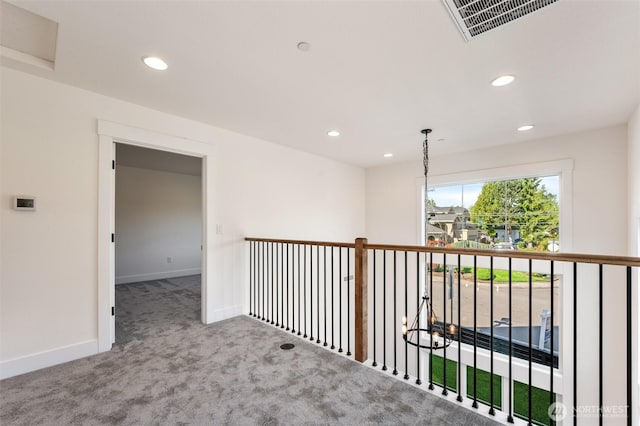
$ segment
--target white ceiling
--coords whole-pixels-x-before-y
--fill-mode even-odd
[[[100,93],[356,165],[369,166],[421,158],[422,127],[432,127],[432,153],[458,152],[624,123],[640,100],[640,2],[633,0],[564,0],[466,43],[440,1],[426,1],[287,1],[172,2],[168,1],[15,1],[11,2],[59,23],[55,71],[40,70],[3,57],[3,64]],[[166,72],[151,71],[140,60],[145,55],[160,55],[170,64]],[[489,84],[494,77],[508,72],[519,78],[510,86],[495,88]],[[534,123],[535,129],[526,133],[515,132],[518,125]],[[312,48],[306,53],[295,48],[299,41],[310,42]],[[325,136],[328,129],[339,129],[343,135],[335,139]],[[387,151],[395,154],[390,160],[382,157]]]

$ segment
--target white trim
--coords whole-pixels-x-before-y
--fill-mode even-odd
[[[239,304],[241,305],[237,305],[220,309],[210,312],[209,319],[210,319],[209,323],[216,322],[231,318],[242,315],[245,315],[248,310],[244,304]]]
[[[53,71],[55,63],[46,59],[42,59],[32,55],[9,48],[5,46],[0,46],[0,56],[4,57],[26,64],[30,65],[49,71]]]
[[[97,354],[98,352],[98,340],[91,340],[79,343],[37,353],[0,362],[0,380],[56,365]]]
[[[99,352],[110,351],[114,336],[114,328],[111,313],[111,308],[114,304],[114,299],[112,288],[116,269],[112,267],[112,261],[115,257],[114,249],[110,236],[114,228],[114,218],[108,213],[114,209],[114,190],[115,184],[110,160],[113,156],[113,142],[111,136],[99,135],[99,159],[98,170],[99,176],[98,199],[98,334]]]
[[[115,284],[122,284],[139,282],[146,281],[163,279],[186,276],[191,275],[196,275],[201,273],[201,268],[187,268],[189,269],[184,269],[167,271],[150,273],[138,274],[122,276],[115,276]]]
[[[201,267],[202,281],[201,304],[201,321],[206,324],[221,319],[223,315],[208,308],[213,305],[213,291],[207,291],[215,288],[213,265],[219,256],[213,248],[215,237],[214,197],[208,196],[208,188],[214,188],[214,165],[215,149],[212,145],[202,142],[102,120],[98,120],[97,129],[99,136],[99,194],[98,217],[98,339],[100,352],[111,350],[113,339],[113,319],[110,308],[114,306],[115,280],[115,255],[110,233],[114,232],[115,210],[114,206],[115,182],[111,163],[114,157],[113,152],[115,142],[157,149],[202,158],[202,219],[202,242],[203,246]],[[233,307],[223,310],[225,311],[236,309]]]

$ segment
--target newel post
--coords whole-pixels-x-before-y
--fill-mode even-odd
[[[355,241],[355,339],[355,360],[362,362],[366,361],[368,356],[368,297],[367,293],[368,285],[367,281],[368,267],[368,252],[366,248],[367,242],[367,238],[357,238]]]

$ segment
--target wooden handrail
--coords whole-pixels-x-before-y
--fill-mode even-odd
[[[590,254],[568,253],[560,253],[517,251],[482,249],[429,247],[412,245],[376,244],[370,244],[366,243],[363,248],[371,250],[381,250],[431,253],[460,254],[460,255],[511,258],[583,263],[596,264],[640,267],[640,257],[636,257]],[[247,237],[244,241],[283,243],[334,247],[355,248],[356,244],[352,243],[321,241],[278,239],[257,238]]]
[[[453,248],[446,248],[405,245],[376,244],[366,244],[364,248],[372,250],[380,250],[418,252],[433,253],[456,254],[475,256],[514,258],[554,261],[571,262],[609,265],[628,266],[640,266],[640,258],[620,256],[588,254],[563,253],[536,252],[481,249]]]
[[[246,237],[244,241],[261,242],[265,242],[280,243],[291,244],[310,245],[319,246],[336,247],[351,248],[355,248],[355,244],[353,243],[334,242],[322,241],[296,240],[282,239],[276,239],[258,238]]]

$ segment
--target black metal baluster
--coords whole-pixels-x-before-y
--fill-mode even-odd
[[[374,248],[372,252],[373,260],[373,319],[373,359],[372,366],[377,366],[376,357],[376,297],[376,251]]]
[[[417,330],[416,334],[417,338],[416,355],[417,368],[416,373],[417,378],[415,383],[418,385],[422,384],[420,372],[420,336],[421,332],[420,311],[420,300],[421,302],[420,293],[420,252],[416,252],[416,326]],[[409,334],[407,334],[407,339],[409,338]],[[409,323],[407,320],[407,324],[409,327]],[[425,261],[426,263],[426,256]]]
[[[383,250],[383,363],[382,370],[385,371],[387,370],[386,359],[386,298],[386,260],[387,256],[386,254],[386,250]]]
[[[477,256],[474,255],[473,260],[473,271],[474,275],[473,284],[473,308],[474,336],[473,359],[473,400],[472,407],[478,409],[477,394],[477,294],[478,290],[477,275]]]
[[[599,332],[598,336],[599,342],[599,425],[603,425],[603,264],[599,264]]]
[[[404,276],[405,286],[404,293],[405,297],[404,304],[404,315],[405,321],[404,321],[408,326],[408,264],[407,259],[408,255],[406,250],[404,253]],[[408,339],[404,339],[405,341],[404,349],[405,355],[405,372],[404,379],[407,380],[409,379],[408,368]]]
[[[275,297],[275,327],[279,327],[279,288],[278,289],[279,283],[278,275],[279,269],[279,260],[280,244],[275,243]]]
[[[266,285],[268,273],[267,269],[268,269],[267,249],[268,247],[266,242],[262,242],[262,290],[262,321],[266,320],[265,316],[266,308]]]
[[[253,279],[254,270],[253,259],[253,241],[250,241],[250,245],[249,249],[250,253],[250,257],[249,261],[250,265],[250,270],[249,274],[250,278],[249,293],[249,304],[250,310],[249,315],[253,317],[253,310],[252,312],[253,303],[252,290],[254,282]]]
[[[549,406],[555,402],[554,387],[554,318],[554,261],[550,261],[550,347],[549,351],[550,355],[550,383],[549,402]],[[550,423],[555,425],[555,419],[552,418]],[[543,332],[541,329],[541,333]]]
[[[284,269],[285,265],[284,258],[285,253],[284,246],[284,242],[281,246],[281,266],[280,270],[281,274],[281,286],[280,299],[281,317],[280,326],[283,330],[285,327],[285,320],[284,315],[285,311],[284,306],[285,298],[284,294],[285,287],[285,283],[284,279],[285,279]]]
[[[300,243],[297,246],[297,263],[298,267],[297,270],[298,300],[298,322],[297,320],[298,328],[297,335],[300,336],[301,334],[301,313],[302,309],[301,300],[301,291],[300,286],[301,282],[300,267]],[[292,332],[296,332],[293,329]],[[295,302],[294,305],[295,307]]]
[[[395,249],[393,252],[393,319],[392,323],[393,327],[393,340],[394,362],[394,368],[392,374],[394,375],[398,375],[397,366],[397,327],[396,323],[397,319],[397,255],[396,257],[397,252]]]
[[[494,313],[493,308],[493,297],[494,299],[493,290],[494,283],[493,274],[493,256],[490,257],[490,320],[489,324],[490,330],[490,406],[489,415],[495,415],[494,404],[494,336],[494,329],[493,325],[494,321],[493,317]]]
[[[334,308],[334,295],[335,291],[334,282],[335,275],[334,264],[334,248],[332,245],[331,250],[331,348],[332,350],[335,349],[334,338],[334,325],[335,321]]]
[[[277,312],[278,312],[275,307],[276,305],[276,276],[277,278],[276,271],[276,266],[277,264],[276,259],[277,253],[273,250],[278,248],[274,245],[276,243],[271,243],[271,325],[275,324],[274,318]]]
[[[265,241],[266,251],[266,255],[265,259],[266,263],[265,284],[265,291],[264,295],[265,301],[265,322],[269,323],[270,301],[270,287],[271,283],[270,276],[271,254],[271,243]]]
[[[342,247],[339,247],[339,347],[338,352],[341,353],[343,352],[342,343],[342,280],[343,282],[342,273]]]
[[[462,255],[458,254],[458,270],[457,291],[457,295],[458,303],[457,307],[458,315],[458,329],[457,327],[458,334],[457,338],[458,342],[458,352],[457,375],[457,387],[458,392],[457,401],[462,402],[463,401],[461,380],[462,374],[462,367],[461,348],[462,344],[461,307],[461,268],[462,270],[461,261],[461,256]],[[453,311],[452,313],[452,319],[453,317]]]
[[[260,282],[260,253],[258,250],[258,241],[255,241],[253,245],[253,300],[253,316],[255,319],[258,315],[258,300],[260,300],[258,294],[258,286]]]
[[[280,264],[280,285],[279,298],[278,300],[280,309],[279,314],[280,322],[280,328],[284,328],[284,243],[281,243],[279,248],[280,256],[279,254]]]
[[[307,270],[306,266],[307,262],[306,245],[303,245],[303,277],[304,279],[303,284],[304,296],[303,300],[304,304],[304,331],[303,338],[307,338],[307,321],[308,323],[307,316],[307,276],[306,272]]]
[[[290,302],[289,283],[290,285],[289,278],[289,243],[287,243],[286,246],[286,317],[285,315],[286,321],[286,327],[285,331],[289,331],[290,330],[289,323],[289,308]]]
[[[512,259],[510,256],[508,259],[509,281],[508,307],[509,327],[508,334],[509,332],[509,350],[508,357],[509,393],[508,391],[509,408],[507,420],[510,423],[514,423],[513,412],[513,392],[512,388],[513,384],[512,365],[513,338],[512,335],[512,273]]]
[[[323,265],[323,270],[324,292],[324,301],[323,305],[324,313],[324,342],[323,346],[328,346],[327,339],[327,285],[327,279],[326,273],[327,275],[326,254],[326,245],[323,248],[323,258],[324,256]]]
[[[627,414],[627,422],[628,426],[632,426],[632,345],[632,272],[631,267],[627,266],[626,297],[627,331]]]
[[[351,357],[350,344],[350,331],[351,327],[350,306],[350,284],[351,280],[350,267],[350,250],[351,249],[347,248],[347,350],[346,355]]]
[[[429,339],[430,339],[429,356],[429,383],[428,390],[434,390],[433,379],[433,348],[434,346],[433,327],[435,323],[433,320],[434,315],[433,310],[432,300],[433,290],[433,253],[429,253],[429,296],[427,302],[429,308],[427,312],[428,316],[427,320],[429,325],[430,334]]]
[[[447,289],[447,270],[446,253],[443,253],[443,318],[442,322],[443,326],[443,337],[444,341],[443,348],[443,386],[442,395],[448,395],[447,384],[447,341],[446,343],[448,329],[447,324],[447,313],[446,309]]]
[[[272,244],[267,241],[267,251],[266,249],[267,257],[267,268],[266,281],[267,279],[266,286],[266,294],[265,292],[266,300],[266,305],[265,320],[268,324],[270,320],[271,304],[271,298],[272,292],[271,290],[272,280],[271,276],[272,272]]]
[[[320,337],[320,255],[320,246],[317,246],[317,277],[316,281],[317,309],[317,339],[316,343],[318,344],[321,342]]]
[[[572,413],[574,424],[577,424],[577,353],[578,349],[577,342],[577,264],[575,261],[573,264],[573,408]]]
[[[533,311],[532,302],[532,259],[529,259],[528,262],[529,284],[529,331],[528,364],[528,424],[531,425],[532,423],[532,348],[533,344],[532,339],[532,309]]]
[[[310,246],[310,251],[309,255],[310,261],[310,327],[309,331],[310,335],[310,341],[314,341],[313,332],[313,277],[313,246]]]

